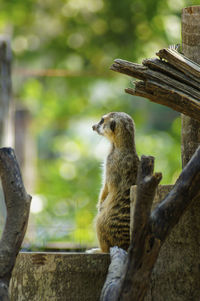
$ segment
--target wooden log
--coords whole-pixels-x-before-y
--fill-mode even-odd
[[[155,54],[158,56],[162,59],[168,60],[167,61],[167,62],[177,69],[180,70],[187,75],[190,76],[197,81],[200,82],[200,65],[195,63],[195,60],[192,61],[188,56],[185,56],[179,53],[175,50],[169,48],[165,48],[160,50]],[[183,50],[183,51],[185,55],[184,48]]]
[[[168,76],[184,83],[187,85],[191,86],[198,90],[200,90],[200,85],[198,81],[193,77],[193,78],[188,75],[190,74],[185,74],[181,71],[168,64],[168,63],[159,59],[146,59],[142,61],[143,65],[153,70],[155,70],[165,74]]]
[[[9,148],[2,148],[0,151],[0,175],[2,183],[7,211],[6,223],[4,228],[0,242],[0,301],[9,300],[8,289],[12,271],[15,263],[16,257],[19,251],[26,231],[28,220],[30,205],[31,197],[26,193],[21,176],[20,170],[13,150]]]
[[[171,77],[162,72],[155,71],[141,65],[119,59],[116,59],[114,64],[111,67],[111,69],[119,72],[122,73],[129,75],[131,74],[139,79],[143,79],[144,81],[148,80],[152,80],[157,82],[158,83],[167,84],[169,87],[169,92],[170,92],[172,88],[178,90],[191,97],[196,98],[199,102],[200,98],[200,90],[197,89],[185,84],[182,79],[181,81]],[[200,101],[199,104],[200,106]]]
[[[139,81],[135,83],[135,89],[128,88],[124,91],[129,94],[143,97],[147,98],[151,101],[166,106],[184,114],[186,114],[199,121],[200,121],[200,104],[197,100],[174,88],[173,89],[166,84],[161,84],[157,82],[148,80],[147,79],[146,83]]]
[[[99,301],[100,295],[106,276],[110,260],[109,254],[68,253],[62,252],[58,253],[54,252],[20,252],[17,258],[10,284],[10,293],[12,301],[49,301]]]
[[[115,59],[114,62],[115,63],[111,65],[110,70],[111,70],[128,75],[136,78],[144,80],[146,78],[145,74],[145,70],[146,72],[148,68],[140,64],[138,64],[124,60],[120,59]]]
[[[192,7],[187,7],[182,10],[182,48],[185,55],[190,59],[199,64],[200,64],[200,6],[194,6]],[[187,116],[182,116],[182,166],[184,167],[190,159],[199,145],[200,143],[200,124],[198,121],[194,120]],[[200,68],[194,67],[194,71],[195,75],[200,77],[200,73],[198,73]]]
[[[126,89],[125,91],[130,94],[145,97],[152,101],[169,107],[177,111],[187,115],[193,118],[198,121],[200,121],[200,90],[191,86],[186,85],[190,80],[186,76],[181,77],[180,72],[176,74],[174,78],[170,75],[169,77],[169,69],[172,74],[174,69],[168,66],[167,72],[162,73],[157,71],[152,70],[145,68],[141,65],[119,59],[117,59],[110,69],[129,75],[134,76],[143,80],[143,82],[140,81],[135,83],[135,89]],[[193,81],[191,80],[193,82],[193,86],[198,85]],[[159,65],[165,66],[162,62]],[[147,62],[148,67],[150,62],[144,61]],[[163,68],[160,70],[163,72]]]

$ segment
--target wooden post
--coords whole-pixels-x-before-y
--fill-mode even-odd
[[[7,133],[11,126],[11,107],[10,109],[11,99],[11,62],[12,56],[11,52],[10,41],[5,37],[0,35],[0,146],[4,146],[10,144],[12,133]],[[3,193],[1,185],[0,188],[0,208],[1,212],[0,225],[2,229],[5,221],[6,215],[6,209],[3,198]]]
[[[0,143],[1,147],[4,141],[5,130],[8,120],[10,101],[11,103],[11,52],[10,41],[6,38],[2,36],[0,36]]]
[[[182,46],[184,55],[194,61],[200,64],[200,6],[193,6],[182,9]],[[185,115],[182,115],[182,166],[184,167],[190,159],[200,143],[200,122],[197,121]]]

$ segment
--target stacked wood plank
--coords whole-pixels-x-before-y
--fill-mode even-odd
[[[122,59],[116,59],[110,69],[141,80],[134,82],[134,88],[128,88],[124,90],[130,94],[140,96],[147,98],[151,101],[167,106],[175,110],[191,117],[199,121],[200,121],[200,65],[192,61],[174,49],[169,49],[163,48],[156,55],[160,58],[146,59],[140,64],[133,63]]]

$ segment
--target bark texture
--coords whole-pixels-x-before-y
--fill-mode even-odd
[[[0,148],[0,175],[2,183],[7,213],[6,221],[0,242],[0,300],[5,301],[9,300],[8,289],[12,271],[26,231],[29,213],[31,198],[26,192],[23,183],[21,176],[20,170],[13,150],[9,148]]]
[[[102,286],[105,280],[110,260],[109,254],[98,254],[76,253],[23,253],[23,252],[18,255],[15,267],[13,271],[10,286],[11,301],[92,301],[99,301]]]
[[[182,48],[185,56],[186,56],[195,62],[200,64],[200,6],[194,6],[192,7],[187,7],[182,10]],[[193,119],[187,116],[182,115],[182,163],[183,167],[186,165],[197,148],[200,143],[200,122]]]
[[[184,233],[185,229],[185,225],[180,222],[180,228],[174,228],[180,220],[184,223],[184,214],[189,206],[195,203],[199,203],[200,189],[199,183],[200,179],[200,147],[198,149],[181,173],[178,179],[172,189],[156,207],[151,211],[151,207],[161,175],[160,173],[153,174],[154,165],[153,161],[153,157],[146,157],[142,156],[138,174],[137,187],[131,190],[131,199],[135,198],[132,212],[133,216],[131,241],[127,257],[121,269],[121,275],[117,275],[117,289],[116,286],[116,280],[114,276],[115,270],[110,265],[108,277],[102,292],[102,297],[101,301],[109,300],[110,301],[143,301],[146,294],[145,300],[177,300],[193,300],[197,301],[199,297],[199,291],[198,287],[199,283],[198,270],[199,265],[198,260],[192,262],[192,266],[196,268],[192,272],[188,271],[188,265],[185,266],[185,262],[191,264],[191,258],[186,258],[184,262],[180,261],[186,254],[187,247]],[[161,289],[156,282],[156,290],[153,285],[155,277],[154,273],[157,278],[162,278],[161,282],[165,290],[160,293]],[[193,261],[199,253],[189,247],[189,251]],[[166,245],[160,255],[160,266],[155,265],[162,245]],[[172,246],[165,244],[167,240],[172,238]],[[170,253],[174,246],[178,252]],[[179,266],[176,271],[173,270],[174,266]],[[136,193],[134,198],[133,191],[136,188]],[[120,258],[113,257],[114,262]],[[166,281],[166,273],[170,279]],[[150,282],[152,288],[148,291]],[[184,242],[180,247],[180,241]],[[110,275],[112,275],[112,281],[110,281]],[[161,275],[164,276],[164,283]],[[122,255],[118,251],[119,257]],[[166,270],[162,269],[165,265]],[[191,278],[193,279],[191,287]],[[116,289],[118,293],[116,297]],[[183,278],[185,284],[183,285]],[[167,260],[171,261],[170,264]]]
[[[171,49],[161,49],[157,54],[160,59],[148,59],[144,60],[142,65],[120,59],[116,59],[114,63],[111,67],[112,70],[137,78],[142,80],[134,82],[134,88],[125,89],[126,92],[133,95],[141,96],[147,98],[151,101],[157,103],[167,106],[179,112],[188,115],[200,122],[200,65],[196,64],[175,50]],[[163,61],[164,58],[167,61]]]

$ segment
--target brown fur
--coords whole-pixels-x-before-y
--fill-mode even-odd
[[[134,138],[135,127],[132,119],[128,114],[121,112],[112,112],[103,116],[100,122],[92,127],[99,134],[105,136],[111,143],[111,148],[105,163],[105,173],[103,186],[99,197],[98,206],[98,213],[96,219],[96,229],[100,247],[103,252],[109,252],[110,247],[117,246],[127,250],[129,246],[130,240],[130,187],[136,183],[137,172],[139,161],[136,151]]]

